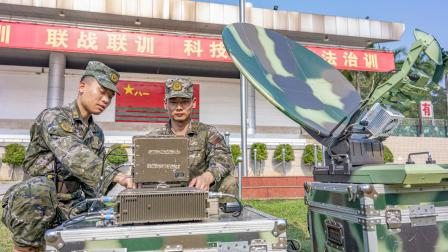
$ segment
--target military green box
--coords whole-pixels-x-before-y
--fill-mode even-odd
[[[250,207],[245,207],[240,216],[234,218],[231,213],[220,213],[200,222],[166,223],[146,225],[115,225],[103,227],[96,227],[96,220],[84,220],[69,226],[60,226],[47,231],[45,237],[47,245],[46,252],[123,252],[130,251],[197,252],[251,252],[255,251],[264,252],[287,252],[286,230],[287,226],[286,220],[274,217]]]
[[[308,225],[311,237],[313,251],[448,251],[448,185],[446,181],[448,176],[448,165],[429,164],[427,165],[380,165],[364,166],[354,171],[345,183],[335,183],[313,182],[305,184],[305,202],[309,206],[308,215]]]
[[[133,136],[134,154],[134,165],[133,172],[134,182],[141,188],[147,186],[144,184],[150,184],[163,182],[165,183],[186,184],[189,179],[188,162],[188,140],[183,137],[139,136]]]
[[[305,201],[309,207],[308,216],[308,225],[311,237],[313,251],[448,251],[448,184],[446,180],[448,176],[448,165],[427,164],[429,165],[385,165],[365,166],[353,172],[346,183],[338,183],[310,182],[305,185],[306,194]]]

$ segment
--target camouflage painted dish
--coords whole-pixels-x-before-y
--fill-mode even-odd
[[[315,54],[297,43],[276,32],[249,24],[236,23],[225,27],[222,36],[226,48],[236,66],[258,91],[276,107],[293,120],[302,126],[317,140],[322,143],[331,136],[338,136],[347,124],[348,119],[360,105],[360,97],[354,88],[343,76],[339,71]]]

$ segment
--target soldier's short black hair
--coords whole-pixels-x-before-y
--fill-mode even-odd
[[[82,75],[80,82],[83,82],[88,84],[92,82],[93,80],[97,80],[92,76],[84,75],[83,77]]]

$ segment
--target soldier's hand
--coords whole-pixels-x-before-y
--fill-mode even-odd
[[[202,190],[208,191],[209,189],[210,183],[211,185],[214,181],[214,178],[212,174],[212,173],[208,172],[208,171],[197,177],[193,178],[189,184],[190,187],[194,187],[198,188]]]
[[[132,189],[136,187],[134,182],[132,176],[129,176],[122,173],[119,173],[114,177],[113,182],[117,183],[123,186],[128,189]]]

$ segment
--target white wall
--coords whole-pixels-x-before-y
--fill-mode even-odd
[[[47,81],[48,77],[47,73],[40,74],[42,68],[20,67],[0,66],[0,119],[28,119],[36,117],[46,106],[47,90]]]
[[[299,125],[293,121],[286,116],[271,104],[261,95],[256,91],[256,126],[273,126],[294,127]]]
[[[48,68],[43,68],[44,74],[41,68],[34,67],[0,66],[0,119],[34,119],[46,106],[48,78]],[[197,77],[192,76],[193,83],[200,83],[200,119],[202,122],[219,125],[240,125],[240,88],[238,79],[213,78]],[[256,97],[256,110],[257,126],[297,126],[294,122],[285,116],[264,99],[264,98],[257,94]],[[77,94],[78,84],[83,72],[82,70],[66,69],[65,80],[64,105],[74,100]],[[167,78],[171,78],[175,76],[128,73],[121,73],[121,80],[146,81],[164,82]],[[115,99],[105,112],[95,118],[97,121],[114,122],[115,118]]]

